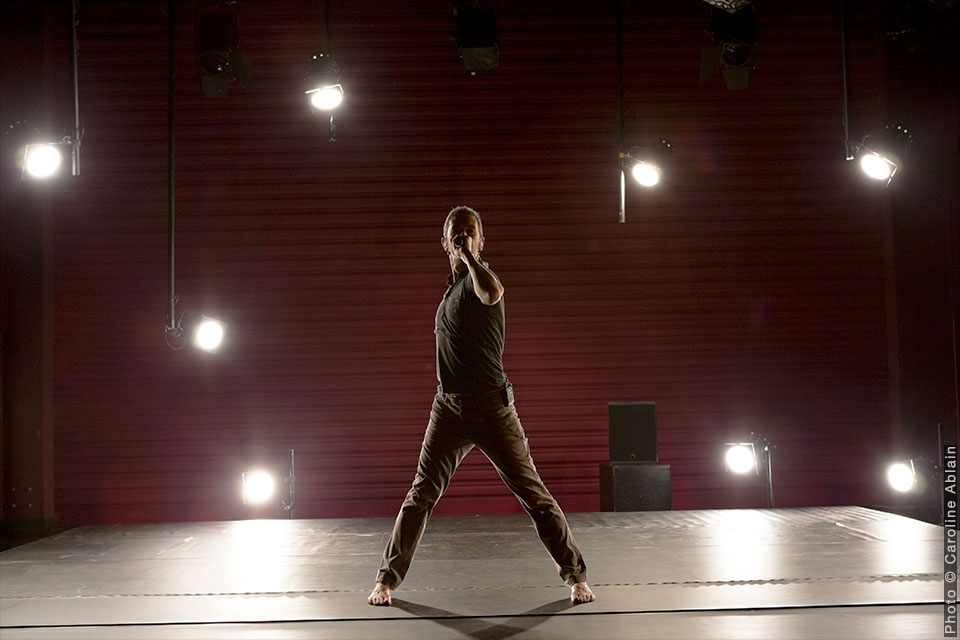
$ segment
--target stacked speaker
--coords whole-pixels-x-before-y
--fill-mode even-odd
[[[658,463],[656,424],[656,406],[654,402],[608,403],[610,464],[600,464],[601,511],[646,511],[671,509],[670,465]]]

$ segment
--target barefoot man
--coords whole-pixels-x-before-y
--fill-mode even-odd
[[[485,454],[532,519],[540,539],[552,557],[564,582],[571,586],[571,600],[575,603],[593,602],[595,596],[587,584],[585,564],[560,507],[544,485],[532,461],[528,443],[513,404],[513,390],[503,370],[501,357],[504,343],[504,289],[496,275],[479,259],[484,241],[479,213],[463,205],[450,211],[444,224],[441,245],[448,256],[452,274],[436,315],[437,369],[440,386],[433,402],[413,484],[401,506],[392,534],[386,547],[374,589],[368,598],[369,605],[390,606],[392,592],[404,578],[433,509],[461,461],[475,445]]]

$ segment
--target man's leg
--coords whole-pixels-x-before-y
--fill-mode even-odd
[[[477,445],[492,462],[501,478],[516,496],[533,521],[539,537],[557,565],[560,576],[566,584],[571,585],[571,599],[577,602],[589,602],[596,598],[587,585],[585,564],[562,511],[543,483],[534,465],[527,440],[514,407],[493,407],[482,412],[478,418],[487,421],[485,427],[476,427],[478,432],[486,432],[490,436],[477,439]]]
[[[390,605],[390,591],[401,583],[409,567],[434,506],[445,491],[458,465],[473,446],[456,427],[460,416],[449,406],[435,399],[421,450],[415,479],[399,511],[391,537],[384,551],[382,562],[377,578],[377,585],[368,599],[369,604]]]

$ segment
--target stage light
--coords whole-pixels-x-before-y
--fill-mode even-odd
[[[23,169],[23,177],[27,179],[47,179],[58,175],[62,164],[63,152],[63,145],[55,143],[42,143],[38,144],[29,144],[24,148]]]
[[[758,476],[762,466],[765,470],[768,508],[774,507],[772,471],[772,450],[775,446],[759,433],[751,432],[748,437],[741,442],[725,443],[726,451],[724,457],[725,466],[728,471],[742,475],[752,472]]]
[[[868,177],[877,180],[889,180],[897,167],[882,157],[874,153],[862,153],[860,160],[860,164],[861,168]]]
[[[655,143],[633,148],[630,152],[622,154],[630,168],[631,175],[637,183],[644,187],[650,188],[659,185],[664,175],[664,169],[672,157],[672,146],[668,141],[660,139]]]
[[[464,70],[473,76],[479,71],[488,71],[497,69],[499,59],[497,21],[496,11],[492,8],[480,6],[460,6],[455,8],[457,41]]]
[[[746,6],[751,4],[750,0],[703,0],[708,4],[731,13],[733,13]]]
[[[710,19],[707,31],[713,36],[714,44],[713,48],[704,49],[701,54],[700,79],[701,86],[716,72],[721,72],[728,90],[742,89],[748,87],[750,72],[754,63],[754,53],[756,45],[756,11],[750,2],[708,2],[721,8],[711,8]]]
[[[171,302],[170,313],[175,314],[172,323],[169,318],[164,330],[165,338],[169,347],[175,350],[181,350],[188,341],[195,348],[212,353],[217,352],[223,344],[226,336],[226,324],[221,321],[201,314],[189,313],[176,315],[176,306],[179,296],[175,295]]]
[[[328,140],[332,142],[336,140],[336,128],[334,112],[343,102],[345,96],[343,87],[340,81],[342,74],[341,69],[331,54],[332,48],[332,34],[331,1],[325,1],[325,32],[323,52],[315,54],[311,58],[307,72],[306,85],[304,91],[313,114],[321,113],[327,115],[329,126],[329,135]]]
[[[667,140],[661,139],[654,143],[635,146],[629,152],[618,151],[620,180],[619,207],[619,222],[626,223],[626,173],[628,169],[631,175],[637,183],[646,188],[651,188],[660,184],[663,180],[667,164],[672,160],[673,154],[672,146]],[[618,148],[622,150],[622,135],[619,135]],[[618,114],[618,123],[622,123],[622,116]]]
[[[340,80],[342,74],[339,66],[329,53],[320,53],[312,56],[307,75],[306,93],[312,113],[326,113],[329,118],[329,141],[336,141],[336,130],[334,112],[341,104],[344,98],[344,92]],[[328,16],[328,35],[329,33],[329,14]]]
[[[239,51],[239,31],[236,2],[224,2],[213,8],[202,6],[197,8],[195,22],[195,58],[204,96],[218,98],[226,98],[230,84],[238,81],[248,88],[251,84],[251,65],[250,56]]]
[[[215,319],[203,317],[196,325],[193,331],[193,342],[196,347],[206,351],[214,351],[220,347],[223,341],[225,332],[223,324]]]
[[[940,475],[940,469],[938,464],[925,457],[921,456],[906,460],[902,460],[891,463],[887,469],[887,481],[891,488],[899,493],[913,493],[920,494],[925,493],[930,485],[936,485]]]
[[[271,499],[274,495],[276,483],[274,476],[267,472],[263,471],[250,471],[242,474],[241,478],[243,503],[247,505],[257,505],[265,503]]]
[[[930,499],[936,499],[939,515],[939,520],[942,525],[946,511],[945,498],[944,492],[940,490],[944,485],[944,473],[939,460],[920,455],[909,459],[894,460],[886,469],[886,480],[891,489],[902,496],[906,503],[913,503],[919,507],[928,507]],[[943,451],[943,437],[942,433],[943,425],[938,424],[938,450]]]
[[[4,127],[0,139],[5,154],[9,151],[14,161],[12,164],[18,168],[21,180],[32,182],[52,181],[74,168],[73,175],[78,175],[79,140],[62,134],[55,127],[35,125],[25,120],[19,120]]]
[[[902,159],[910,146],[911,136],[906,129],[898,125],[886,126],[884,131],[878,135],[865,137],[861,144],[855,147],[856,154],[859,158],[861,168],[867,176],[874,180],[890,182],[898,170],[902,168]]]
[[[633,165],[631,172],[634,179],[642,186],[647,187],[651,187],[658,184],[662,173],[660,167],[651,163],[641,161]]]
[[[60,174],[65,155],[69,155],[71,160],[71,173],[75,176],[80,175],[80,144],[82,132],[80,124],[78,75],[77,0],[71,0],[71,11],[70,47],[72,54],[72,64],[71,75],[73,92],[73,128],[72,135],[62,136],[61,141],[56,143],[48,142],[52,136],[48,133],[42,133],[34,126],[26,120],[20,120],[4,128],[2,136],[4,142],[15,151],[22,167],[21,180],[49,180]],[[20,139],[17,143],[9,144],[7,139],[15,132]]]
[[[310,92],[310,103],[313,108],[317,110],[328,111],[337,107],[342,103],[343,97],[343,93],[341,85],[325,86]]]
[[[250,513],[259,516],[266,516],[268,511],[272,512],[268,517],[280,516],[281,510],[288,512],[290,520],[295,517],[296,479],[294,459],[295,453],[294,448],[287,451],[286,472],[282,468],[282,464],[278,459],[272,462],[258,463],[254,469],[241,474],[241,493],[243,504],[251,507]],[[286,485],[286,498],[282,498],[283,492],[281,485]]]
[[[329,53],[320,53],[312,56],[308,72],[307,86],[305,93],[308,97],[311,108],[314,112],[321,111],[327,112],[336,108],[342,103],[344,95],[340,81],[342,74],[339,66]]]
[[[194,313],[178,313],[176,308],[179,298],[175,290],[175,191],[176,177],[174,148],[175,144],[175,84],[176,56],[175,51],[176,19],[173,0],[168,5],[168,86],[167,97],[168,132],[168,273],[168,308],[164,330],[165,341],[171,349],[181,350],[188,341],[197,348],[209,352],[217,351],[222,345],[225,334],[225,325],[218,320]],[[214,70],[212,66],[206,66],[214,52],[232,51],[236,44],[236,19],[230,11],[197,11],[197,39],[195,43],[201,72]]]
[[[848,56],[847,1],[841,3],[841,31],[843,118],[844,143],[847,162],[859,158],[860,169],[871,179],[889,185],[894,176],[902,167],[902,160],[910,145],[911,136],[905,127],[898,125],[887,125],[882,133],[875,135],[867,135],[858,145],[851,140],[849,121],[849,69]]]
[[[752,471],[756,473],[758,468],[754,447],[753,443],[740,443],[736,444],[729,444],[724,458],[726,467],[729,471],[740,474],[748,473]]]
[[[899,462],[891,464],[888,468],[887,473],[887,481],[894,490],[901,493],[905,493],[913,490],[916,486],[916,478],[911,460],[909,463]]]

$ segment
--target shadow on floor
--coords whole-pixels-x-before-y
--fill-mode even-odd
[[[568,598],[557,600],[523,613],[512,616],[502,623],[492,623],[482,618],[461,616],[453,612],[407,601],[393,597],[392,606],[423,619],[428,619],[440,625],[456,631],[476,640],[504,640],[513,636],[530,630],[546,621],[551,615],[556,614],[575,606]]]

